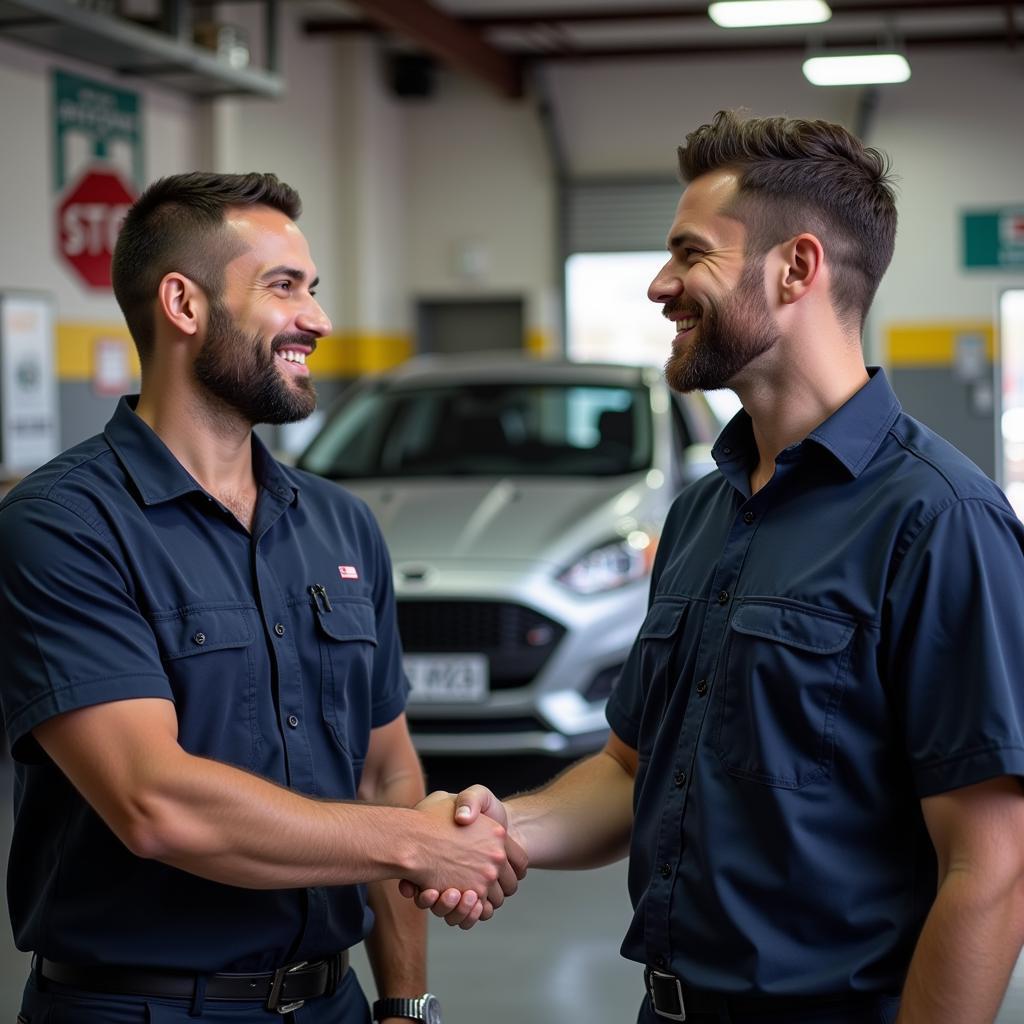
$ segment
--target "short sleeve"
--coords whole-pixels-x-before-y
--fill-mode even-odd
[[[0,511],[0,618],[3,624],[4,656],[0,676],[0,699],[8,741],[14,757],[27,762],[41,756],[30,730],[53,716],[86,706],[122,699],[149,697],[173,699],[151,629],[130,595],[126,574],[119,568],[115,544],[77,512],[50,498],[31,497],[9,501]]]
[[[1024,526],[1009,512],[986,500],[968,499],[946,508],[920,531],[901,562],[887,596],[884,616],[886,669],[904,737],[911,770],[919,796],[924,797],[1004,775],[1024,775],[1024,631],[1021,619],[1024,608]]]
[[[635,640],[613,691],[606,706],[605,716],[611,728],[622,741],[634,749],[639,748],[640,724],[643,712],[643,689],[639,669],[641,661],[640,643],[639,638]]]
[[[373,562],[375,574],[373,593],[376,620],[377,644],[374,661],[371,724],[373,728],[388,724],[405,710],[410,685],[403,669],[402,652],[398,629],[391,562],[383,537],[371,513],[366,509],[369,531],[374,550]]]

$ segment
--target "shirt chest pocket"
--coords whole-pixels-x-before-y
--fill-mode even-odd
[[[735,777],[787,789],[798,789],[831,774],[838,712],[849,665],[855,621],[840,614],[782,603],[747,599],[738,605],[730,623],[726,661],[718,682],[718,717],[715,738],[716,751],[725,768]]]
[[[257,717],[256,672],[254,652],[256,608],[249,606],[193,606],[166,613],[156,613],[150,619],[163,664],[173,689],[181,746],[191,753],[247,768],[258,767],[261,741]]]
[[[342,751],[358,766],[365,758],[370,738],[373,689],[373,672],[377,641],[374,607],[370,601],[344,600],[332,596],[329,601],[316,605],[318,643],[321,663],[322,701],[323,715],[329,730]]]

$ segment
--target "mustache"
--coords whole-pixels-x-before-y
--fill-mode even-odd
[[[677,321],[690,316],[700,317],[704,311],[698,306],[684,300],[675,300],[664,304],[662,311],[662,315],[667,319],[671,321]]]
[[[284,334],[279,334],[273,339],[272,346],[272,352],[279,352],[282,348],[299,345],[310,348],[310,355],[317,349],[317,336],[304,332],[292,332]]]

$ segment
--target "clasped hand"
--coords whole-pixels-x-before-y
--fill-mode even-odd
[[[416,807],[436,820],[441,834],[435,863],[423,878],[402,880],[399,888],[403,896],[413,899],[418,907],[429,910],[450,925],[467,930],[479,921],[489,919],[508,897],[517,891],[518,883],[526,874],[528,857],[522,846],[508,834],[507,814],[501,802],[485,787],[475,786],[457,795],[440,791],[431,794]]]

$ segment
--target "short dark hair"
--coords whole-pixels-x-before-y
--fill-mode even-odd
[[[747,227],[747,253],[761,256],[775,245],[806,230],[820,239],[834,272],[831,277],[833,307],[844,322],[860,328],[893,254],[897,222],[895,197],[889,161],[882,152],[866,146],[843,126],[820,120],[804,120],[781,117],[744,119],[737,111],[723,111],[686,137],[686,144],[678,148],[679,170],[685,183],[718,169],[735,168],[739,171],[738,193],[726,212]]]
[[[183,273],[200,285],[213,302],[220,298],[225,265],[240,252],[223,229],[225,213],[229,208],[262,205],[277,209],[296,221],[302,209],[298,193],[271,173],[227,174],[196,172],[164,177],[151,184],[131,207],[120,230],[112,260],[112,282],[115,295],[143,363],[147,361],[154,345],[155,327],[153,305],[160,279],[174,270]]]

